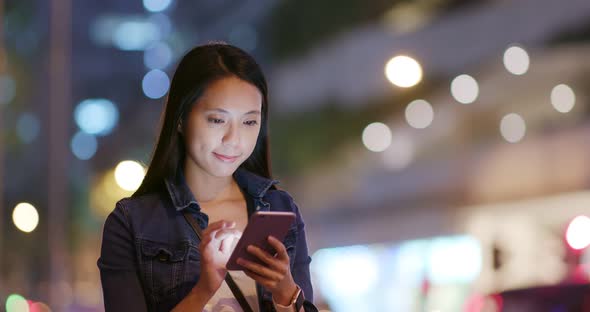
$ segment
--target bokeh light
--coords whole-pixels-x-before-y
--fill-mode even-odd
[[[94,135],[88,134],[79,130],[73,137],[70,143],[70,147],[72,152],[78,159],[83,160],[87,160],[93,157],[97,151],[98,143]]]
[[[370,124],[363,130],[362,137],[362,141],[366,148],[371,151],[376,152],[381,152],[387,149],[390,145],[392,136],[390,128],[386,125],[379,122],[375,122]]]
[[[370,290],[378,280],[379,270],[378,262],[373,253],[365,246],[351,246],[347,247],[326,249],[318,250],[314,255],[315,263],[314,268],[319,275],[323,290],[329,291],[331,296],[338,297],[357,295],[364,293]],[[351,267],[357,268],[354,270],[350,270]]]
[[[524,119],[520,115],[513,113],[507,115],[502,118],[500,126],[500,130],[501,134],[505,140],[511,143],[515,143],[520,141],[524,138],[526,131],[526,125]]]
[[[408,56],[403,55],[399,55],[394,57],[387,62],[385,69],[385,74],[388,80],[393,84],[399,87],[408,88],[417,85],[421,81],[422,77],[422,69],[420,64],[414,59]]]
[[[169,39],[169,37],[172,33],[173,25],[170,19],[169,15],[162,13],[151,14],[147,20],[147,22],[151,23],[156,26],[159,30],[159,36],[160,40]],[[145,48],[150,48],[154,44],[158,42],[163,42],[161,41],[155,41]],[[178,48],[177,44],[174,46]]]
[[[511,46],[504,52],[503,61],[505,68],[511,73],[515,75],[522,75],[526,73],[529,69],[530,59],[528,53],[523,48],[516,46]]]
[[[167,43],[163,42],[158,42],[153,45],[149,48],[145,50],[144,55],[144,64],[147,68],[152,69],[164,69],[170,65],[172,61],[173,55],[172,51]]]
[[[31,304],[30,303],[30,308],[29,312],[51,312],[51,309],[45,303],[39,302],[35,302]]]
[[[160,30],[157,25],[151,22],[141,21],[124,21],[116,26],[112,35],[112,42],[114,46],[121,50],[127,51],[144,50],[154,42],[159,41],[161,38]]]
[[[170,79],[166,73],[157,69],[155,69],[148,72],[144,77],[142,81],[142,88],[145,95],[149,98],[154,99],[158,99],[164,96],[168,91],[170,83]]]
[[[109,100],[97,98],[99,99],[88,99],[79,103],[75,109],[74,114],[75,120],[79,128],[86,133],[101,136],[111,133],[117,122],[119,115],[118,110],[114,103]]]
[[[452,80],[451,85],[451,93],[455,100],[463,104],[469,104],[474,102],[477,98],[479,94],[479,87],[477,81],[472,77],[468,75],[464,74],[458,76]]]
[[[559,84],[552,89],[550,98],[552,106],[559,112],[564,113],[570,112],[573,108],[575,104],[576,99],[575,94],[571,87],[565,84]]]
[[[482,253],[480,245],[475,238],[464,236],[450,237],[438,238],[432,241],[430,253],[428,260],[428,274],[429,280],[433,283],[442,285],[456,283],[468,283],[476,279],[480,272],[482,267]]]
[[[406,108],[405,113],[405,117],[408,124],[414,128],[418,129],[422,129],[428,127],[432,123],[434,116],[434,112],[431,104],[424,100],[419,99],[411,102]]]
[[[7,297],[6,304],[6,312],[29,312],[29,304],[25,298],[20,295],[16,294],[12,294]]]
[[[107,217],[110,212],[114,209],[116,202],[123,198],[131,196],[134,191],[128,191],[123,189],[117,184],[115,176],[115,170],[114,168],[104,173],[92,178],[92,183],[90,195],[90,201],[91,209],[95,216],[103,219]]]
[[[0,75],[0,105],[4,105],[12,101],[14,98],[16,94],[16,83],[12,77],[7,75]]]
[[[29,203],[24,202],[16,205],[13,211],[12,216],[13,222],[16,227],[20,230],[28,233],[33,231],[37,227],[39,220],[39,215],[35,207]]]
[[[396,131],[392,133],[391,144],[382,154],[383,158],[384,165],[389,169],[394,170],[399,170],[407,167],[413,160],[415,153],[415,145],[411,137],[407,134],[400,131]]]
[[[150,12],[160,12],[166,10],[170,5],[172,1],[170,0],[143,0],[143,5],[146,10]]]
[[[30,143],[35,140],[38,136],[40,131],[40,123],[38,118],[34,115],[30,113],[24,113],[18,118],[16,128],[18,138],[24,143]]]
[[[129,191],[135,191],[141,184],[143,180],[145,173],[144,167],[136,161],[127,160],[121,162],[116,166],[115,171],[115,178],[118,185],[123,189]]]
[[[585,248],[590,245],[590,218],[586,216],[577,216],[570,222],[566,231],[566,241],[570,247],[576,250],[580,250]]]

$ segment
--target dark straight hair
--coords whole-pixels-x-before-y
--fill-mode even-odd
[[[261,176],[272,179],[269,147],[267,86],[265,78],[260,67],[252,57],[244,51],[234,46],[222,43],[212,43],[193,48],[182,59],[177,67],[172,80],[164,111],[162,115],[160,134],[143,182],[132,196],[136,196],[163,190],[165,178],[176,175],[183,166],[186,150],[183,138],[177,129],[180,122],[184,124],[191,110],[209,85],[218,80],[224,78],[234,76],[255,86],[260,92],[262,96],[261,127],[253,153],[240,167]]]

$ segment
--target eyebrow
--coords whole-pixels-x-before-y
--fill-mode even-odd
[[[223,113],[230,114],[230,112],[226,110],[219,108],[214,108],[216,109],[210,109],[205,111],[208,112],[213,112],[211,111],[219,112]],[[260,115],[261,113],[261,112],[257,110],[253,110],[243,114],[246,115]]]

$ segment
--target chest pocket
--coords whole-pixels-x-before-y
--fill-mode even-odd
[[[146,240],[139,240],[140,253],[139,258],[142,278],[147,291],[151,294],[152,300],[159,302],[176,295],[178,287],[182,284],[184,275],[186,268],[188,249],[188,243],[184,242],[179,244],[174,245]]]

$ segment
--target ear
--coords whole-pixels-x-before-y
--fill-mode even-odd
[[[177,131],[181,134],[183,134],[183,127],[182,120],[180,120],[177,125]]]

